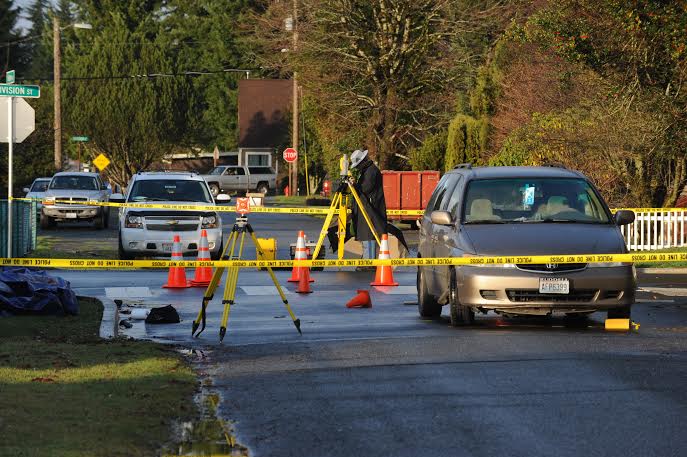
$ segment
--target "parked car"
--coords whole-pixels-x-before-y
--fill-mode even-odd
[[[147,209],[124,207],[119,212],[119,258],[126,260],[142,256],[171,256],[174,234],[180,235],[183,255],[197,255],[202,228],[206,230],[211,258],[215,260],[220,258],[223,247],[222,224],[221,215],[211,209],[215,201],[205,180],[199,174],[180,172],[140,172],[132,177],[127,187],[127,195],[113,194],[111,198],[113,202],[180,204],[192,204],[198,206],[208,206],[208,210],[172,210],[153,208]],[[217,201],[227,201],[231,198],[224,194],[218,194]]]
[[[97,229],[102,229],[108,226],[109,216],[109,207],[87,205],[88,202],[108,202],[110,193],[98,173],[80,172],[59,172],[53,176],[44,195],[40,221],[41,228],[48,229],[55,226],[57,222],[85,220],[92,221]],[[75,203],[59,203],[59,201],[69,201]]]
[[[217,166],[206,175],[203,175],[211,190],[213,196],[217,196],[221,192],[248,192],[254,190],[265,195],[276,188],[276,174],[272,168],[268,167],[226,166]]]
[[[41,178],[36,178],[33,182],[31,186],[22,190],[26,193],[25,197],[38,200],[37,205],[38,212],[42,207],[42,200],[44,196],[50,182],[52,178],[48,177],[43,177]]]
[[[455,257],[584,254],[617,254],[628,252],[618,226],[631,223],[635,218],[632,211],[618,211],[614,216],[593,184],[581,173],[557,167],[495,167],[473,168],[468,164],[459,166],[442,177],[431,197],[420,227],[419,257]],[[417,274],[418,303],[420,316],[440,316],[443,305],[449,305],[452,324],[472,323],[476,311],[485,313],[491,311],[507,315],[549,315],[553,313],[564,313],[569,316],[580,316],[600,310],[607,311],[609,317],[629,317],[635,297],[636,280],[633,264],[611,263],[523,264],[419,267]]]

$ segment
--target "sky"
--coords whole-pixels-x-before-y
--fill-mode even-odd
[[[26,10],[30,4],[32,4],[34,0],[14,0],[14,4],[19,7],[22,8],[22,12],[20,20],[18,22],[18,26],[23,29],[27,29],[30,25],[29,21],[25,19]],[[52,0],[50,3],[54,3]]]

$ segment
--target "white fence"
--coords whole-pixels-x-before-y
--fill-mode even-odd
[[[687,212],[683,210],[659,210],[643,211],[635,210],[635,223],[621,227],[621,231],[626,241],[627,248],[632,251],[654,250],[687,246],[687,235],[686,230]]]

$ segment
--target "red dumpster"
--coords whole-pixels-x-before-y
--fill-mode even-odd
[[[382,170],[383,182],[383,186],[387,209],[390,210],[424,210],[440,178],[440,171],[398,171]],[[389,219],[397,219],[408,221],[419,220],[422,216],[389,216]]]

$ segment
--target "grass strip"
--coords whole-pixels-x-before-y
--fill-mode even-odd
[[[687,261],[674,261],[672,262],[641,262],[635,263],[635,268],[683,268],[687,267]],[[635,252],[648,253],[655,254],[659,254],[667,252],[675,253],[676,252],[687,252],[687,247],[677,247],[671,248],[657,250],[647,251],[632,251]]]
[[[103,307],[98,300],[80,297],[80,316],[21,316],[0,318],[0,456],[142,456],[155,455],[169,439],[173,420],[191,417],[196,411],[192,399],[197,383],[193,372],[180,356],[170,348],[153,343],[118,339],[102,340],[98,335]]]

